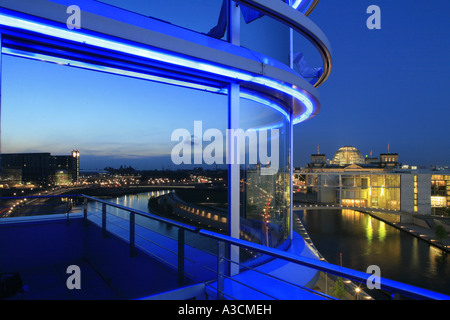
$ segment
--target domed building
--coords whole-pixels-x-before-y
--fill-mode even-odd
[[[334,156],[331,162],[331,164],[339,165],[340,166],[344,166],[354,164],[363,164],[365,161],[363,156],[360,151],[356,148],[351,146],[344,146],[339,149]]]

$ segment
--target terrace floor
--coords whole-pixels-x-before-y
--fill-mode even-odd
[[[80,260],[78,261],[73,261],[73,264],[79,266],[81,271],[81,290],[75,289],[68,289],[66,283],[71,274],[66,272],[68,266],[67,263],[48,266],[36,267],[18,271],[27,289],[26,291],[6,300],[100,300],[113,300],[124,299],[119,294],[114,291],[102,277],[87,261]]]

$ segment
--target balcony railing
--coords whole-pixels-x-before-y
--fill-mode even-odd
[[[163,260],[176,269],[180,286],[184,284],[186,277],[192,278],[185,266],[193,261],[186,253],[186,233],[217,243],[214,252],[206,253],[212,256],[215,263],[213,267],[205,265],[197,265],[196,268],[202,268],[214,277],[206,281],[202,281],[206,289],[218,299],[237,299],[227,289],[227,285],[232,282],[238,284],[243,288],[253,291],[259,297],[264,296],[268,299],[279,299],[276,295],[272,294],[270,287],[262,289],[245,282],[245,278],[239,278],[229,274],[230,266],[234,264],[239,264],[241,274],[248,270],[256,273],[262,278],[269,278],[280,286],[286,285],[304,292],[311,299],[337,299],[332,296],[323,292],[319,292],[284,278],[263,272],[257,267],[251,267],[247,264],[229,260],[227,254],[230,247],[237,247],[252,252],[256,252],[271,258],[313,269],[324,273],[330,281],[344,278],[359,285],[352,284],[352,288],[356,288],[360,298],[371,299],[370,295],[364,294],[364,290],[370,294],[370,289],[358,290],[373,280],[370,274],[338,266],[322,261],[297,255],[292,253],[268,247],[189,225],[178,221],[174,221],[154,214],[138,210],[108,201],[84,195],[49,195],[45,196],[9,197],[0,198],[0,207],[3,218],[0,220],[0,224],[8,223],[9,215],[13,214],[18,206],[27,207],[25,206],[41,205],[40,201],[53,198],[71,199],[79,204],[86,222],[96,215],[104,236],[107,237],[109,232],[108,228],[113,222],[107,218],[113,215],[112,210],[118,210],[128,213],[128,218],[122,219],[128,226],[121,224],[123,233],[128,235],[127,240],[131,258],[136,255],[137,250],[140,246],[136,240],[140,236],[137,230],[137,221],[149,220],[158,222],[169,227],[176,236],[176,248],[170,248],[156,239],[147,239],[160,249],[175,257],[176,263],[172,263],[161,254],[149,252],[154,258]],[[445,300],[450,299],[449,296],[387,279],[379,279],[380,290],[386,298],[399,298]],[[93,207],[100,208],[98,212],[89,212]],[[11,207],[2,207],[8,201]],[[69,210],[67,218],[72,214]],[[356,295],[355,290],[351,295]]]

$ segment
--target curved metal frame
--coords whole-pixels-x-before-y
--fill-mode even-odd
[[[313,2],[309,7],[305,13],[306,16],[309,16],[316,7],[320,1],[321,0],[313,0]]]

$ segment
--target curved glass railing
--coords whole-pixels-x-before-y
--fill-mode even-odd
[[[381,277],[374,283],[374,275],[331,264],[316,258],[310,258],[279,250],[192,226],[108,201],[82,195],[58,195],[48,196],[6,197],[0,198],[0,209],[7,217],[0,219],[1,228],[36,222],[55,221],[62,218],[70,225],[71,217],[78,219],[83,217],[88,225],[97,225],[104,236],[95,241],[106,241],[108,234],[114,234],[129,245],[130,259],[134,259],[137,252],[145,254],[173,269],[180,285],[203,283],[203,298],[212,299],[244,300],[248,299],[291,300],[301,299],[310,300],[316,299],[371,300],[374,296],[379,300],[397,299],[440,300],[448,300],[450,296]],[[311,270],[319,275],[313,282],[313,287],[297,282],[299,274],[279,274],[263,268],[247,265],[229,258],[225,248],[230,245],[239,247],[284,263],[290,263],[299,267],[307,273]],[[40,211],[39,216],[11,217],[19,211]],[[237,264],[240,269],[240,275],[229,275],[229,266],[233,264]],[[38,202],[53,199],[52,205],[44,207]],[[13,237],[10,241],[11,247],[21,242]],[[33,265],[33,261],[25,261],[28,270]],[[55,214],[57,207],[61,209],[60,214]],[[184,296],[183,299],[190,299],[196,296]],[[141,299],[158,299],[152,296]],[[98,252],[100,258],[106,252]],[[15,259],[12,257],[0,257],[6,259]],[[122,254],[119,259],[125,259]],[[114,263],[119,261],[110,260]]]

